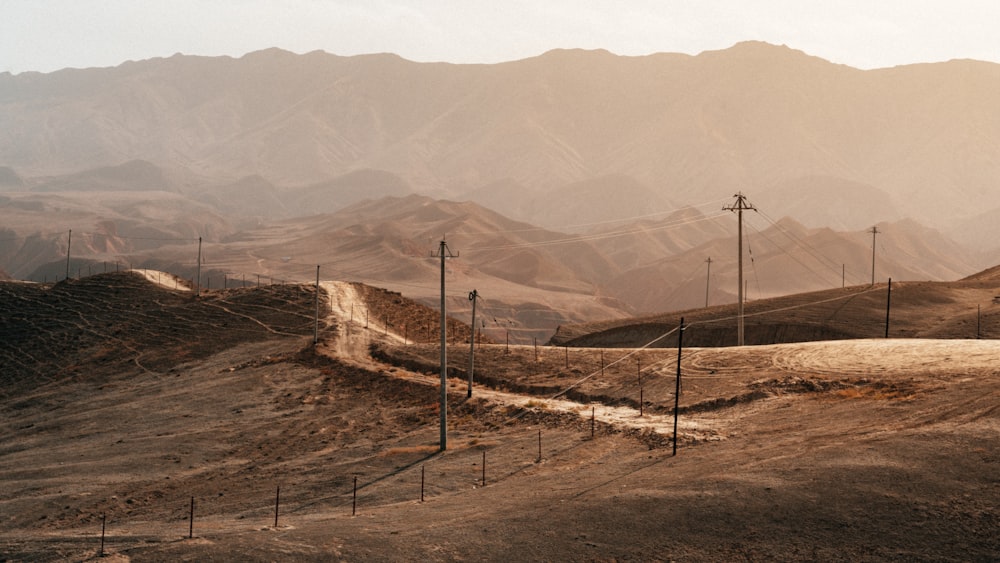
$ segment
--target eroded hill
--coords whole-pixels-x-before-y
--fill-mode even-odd
[[[677,351],[479,344],[473,398],[467,399],[461,324],[448,353],[455,371],[448,383],[448,450],[439,453],[437,349],[387,318],[429,323],[435,313],[397,294],[340,282],[322,282],[320,343],[311,342],[316,293],[307,285],[208,291],[201,297],[155,285],[158,276],[120,274],[44,288],[5,282],[0,448],[0,550],[8,560],[97,560],[103,522],[106,526],[105,555],[118,561],[239,560],[680,559],[687,560],[989,560],[998,550],[1000,444],[995,341],[873,339],[685,351],[677,397]],[[35,331],[14,346],[8,317]],[[679,403],[678,454],[673,456],[674,402]],[[27,349],[35,361],[9,362]]]

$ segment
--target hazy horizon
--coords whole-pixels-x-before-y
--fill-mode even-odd
[[[7,0],[0,26],[0,72],[50,72],[66,68],[113,67],[130,60],[141,60],[177,54],[237,57],[273,46],[299,54],[319,50],[342,56],[389,52],[417,62],[492,63],[524,59],[558,48],[605,49],[618,55],[639,56],[664,52],[692,54],[727,48],[744,40],[783,44],[836,63],[866,69],[967,58],[1000,63],[1000,46],[993,36],[994,23],[1000,22],[1000,3],[969,0],[949,3],[903,2],[812,4],[782,0],[746,4],[739,2],[632,2],[627,7],[605,2],[582,5],[564,0],[543,3],[507,2],[501,10],[496,4],[480,1],[462,3],[460,10],[447,2],[378,1],[363,4],[335,1],[298,1],[292,4],[263,0],[203,3],[186,0],[168,3],[84,0],[75,2]]]

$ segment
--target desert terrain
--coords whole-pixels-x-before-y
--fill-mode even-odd
[[[355,283],[277,284],[193,292],[180,280],[154,272],[121,271],[47,284],[0,281],[0,413],[0,552],[6,561],[194,561],[467,560],[702,561],[825,560],[990,561],[1000,553],[1000,412],[997,407],[1000,342],[968,333],[969,305],[1000,291],[989,275],[948,286],[927,284],[900,304],[896,338],[878,335],[881,288],[844,288],[859,306],[844,325],[858,324],[877,334],[841,335],[842,339],[804,342],[815,330],[765,331],[779,342],[741,347],[686,347],[672,348],[625,342],[620,322],[592,331],[576,325],[561,332],[565,345],[509,344],[493,336],[477,344],[472,398],[466,397],[470,327],[456,318],[449,319],[448,448],[440,452],[437,312],[396,293]],[[794,326],[837,320],[816,296],[799,299]],[[676,318],[631,326],[629,333],[676,339]],[[726,319],[728,311],[708,308],[688,320]],[[774,327],[790,319],[776,313],[753,317]],[[611,328],[620,330],[605,342],[592,335]],[[956,329],[932,334],[942,324]]]

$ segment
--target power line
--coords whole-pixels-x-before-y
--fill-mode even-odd
[[[824,279],[821,274],[806,264],[795,255],[781,247],[776,243],[762,231],[759,230],[751,224],[751,228],[758,234],[762,236],[776,248],[781,251],[794,261],[800,265],[806,270],[813,274],[821,283],[828,283],[828,280]]]
[[[787,237],[790,241],[799,246],[815,259],[821,264],[826,264],[832,271],[836,272],[841,271],[842,264],[838,264],[828,258],[812,246],[808,241],[797,236],[786,229],[778,222],[769,216],[766,212],[758,210],[758,213],[779,232]],[[781,249],[781,247],[772,241],[772,244]],[[786,251],[785,252],[792,256],[791,254]],[[765,238],[769,238],[762,234]]]
[[[635,234],[647,233],[670,229],[715,219],[725,215],[721,213],[705,216],[694,219],[686,219],[682,221],[674,222],[649,228],[636,228],[610,232],[585,235],[579,235],[545,241],[512,243],[492,246],[477,246],[472,248],[478,251],[507,250],[548,246],[602,240]],[[477,235],[465,235],[470,237]]]
[[[507,234],[544,231],[551,232],[558,232],[561,230],[570,230],[585,227],[591,227],[601,225],[627,222],[653,218],[676,213],[689,209],[699,210],[703,207],[714,207],[726,199],[717,199],[709,201],[690,205],[669,210],[608,220],[586,223],[568,224],[546,227],[539,226],[522,229],[484,231],[472,234],[484,235]],[[463,231],[455,231],[459,234]]]

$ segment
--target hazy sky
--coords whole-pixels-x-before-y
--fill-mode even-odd
[[[318,49],[340,55],[391,51],[414,61],[483,62],[488,63],[532,57],[553,48],[604,48],[621,55],[643,55],[656,52],[696,53],[728,47],[742,40],[760,40],[786,45],[829,60],[865,69],[962,57],[1000,62],[1000,1],[992,0],[635,0],[631,1],[575,0],[0,0],[0,72],[49,71],[67,67],[115,66],[122,62],[175,54],[240,56],[248,52],[275,46],[301,54]]]

